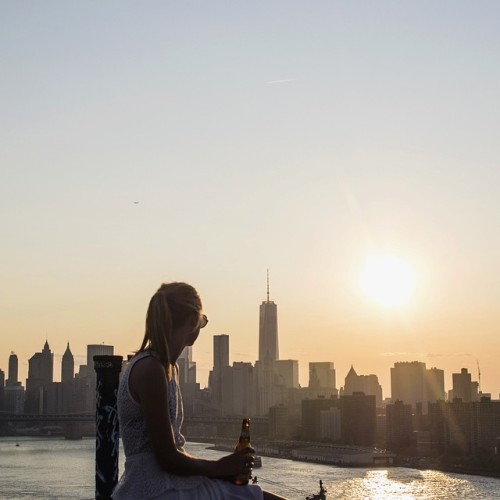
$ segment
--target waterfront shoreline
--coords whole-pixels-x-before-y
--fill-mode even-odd
[[[282,442],[279,444],[274,443],[268,444],[258,441],[252,444],[259,456],[281,459],[291,460],[297,462],[338,467],[343,468],[374,468],[378,469],[386,467],[393,467],[393,464],[383,463],[343,463],[323,455],[322,457],[309,458],[302,456],[296,456],[293,452],[311,447],[320,446],[324,448],[328,448],[324,443],[318,444],[319,443],[297,442]],[[234,447],[228,442],[217,440],[214,444],[214,440],[207,441],[204,443],[213,445],[207,448],[214,450],[228,452],[234,451]]]
[[[344,469],[355,468],[381,469],[386,468],[395,468],[402,467],[408,469],[413,469],[423,471],[433,471],[479,477],[485,477],[493,479],[500,479],[500,471],[492,471],[476,468],[457,465],[446,465],[437,463],[415,464],[408,465],[402,464],[397,461],[391,464],[375,464],[365,465],[336,463],[329,460],[315,460],[299,458],[295,457],[288,453],[282,452],[273,453],[265,446],[259,446],[260,442],[256,442],[255,447],[260,457],[267,457],[281,459],[286,459],[304,463],[309,463],[321,465],[325,465]],[[234,447],[228,445],[215,442],[213,440],[204,440],[198,439],[197,442],[201,442],[205,444],[213,444],[207,448],[219,451],[232,452]],[[304,443],[303,446],[308,446],[310,443]]]

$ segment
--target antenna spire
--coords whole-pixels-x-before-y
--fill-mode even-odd
[[[267,302],[269,302],[269,269],[267,269]]]

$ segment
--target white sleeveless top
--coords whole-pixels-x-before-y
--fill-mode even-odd
[[[113,499],[130,498],[151,498],[167,490],[181,490],[195,488],[209,479],[202,476],[180,476],[169,473],[161,469],[154,455],[152,446],[139,403],[135,400],[130,392],[129,383],[130,372],[135,364],[146,357],[151,356],[157,357],[153,351],[143,351],[133,357],[122,374],[117,395],[118,414],[120,429],[120,433],[126,458],[125,465],[125,470],[113,494]],[[182,399],[178,383],[177,367],[173,371],[172,379],[168,382],[168,395],[169,415],[177,449],[183,450],[185,439],[180,430],[183,420],[183,410]]]
[[[148,356],[157,356],[153,351],[145,351],[135,355],[122,373],[117,395],[120,432],[125,453],[125,470],[112,494],[112,500],[140,500],[144,499],[175,500],[263,500],[263,492],[258,485],[237,486],[225,481],[199,476],[180,476],[162,470],[157,462],[142,414],[140,405],[131,395],[129,387],[129,378],[131,370],[136,363]],[[183,404],[178,382],[177,366],[168,385],[168,394],[169,416],[177,449],[183,450],[185,439],[180,430],[183,419]]]

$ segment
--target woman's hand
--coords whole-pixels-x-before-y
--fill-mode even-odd
[[[254,449],[249,447],[239,451],[223,457],[217,461],[218,477],[230,479],[235,476],[247,473],[250,477],[254,463]]]

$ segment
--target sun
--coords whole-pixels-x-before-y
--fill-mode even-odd
[[[403,306],[409,302],[415,290],[417,282],[417,277],[414,268],[407,262],[392,254],[386,254],[370,257],[366,263],[361,275],[361,288],[365,295],[381,306],[387,308],[395,308]]]

